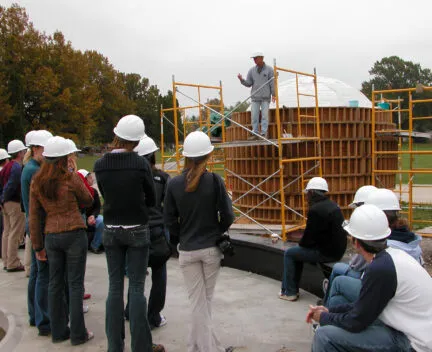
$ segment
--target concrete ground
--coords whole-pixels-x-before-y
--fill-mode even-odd
[[[214,300],[213,311],[214,325],[221,341],[227,346],[232,345],[239,347],[235,351],[256,352],[273,352],[310,351],[312,333],[309,325],[304,322],[308,305],[316,303],[316,297],[303,291],[298,302],[287,302],[276,298],[280,288],[280,282],[257,275],[228,268],[223,268],[217,284]],[[91,310],[85,316],[87,328],[95,333],[95,339],[81,346],[72,347],[69,342],[58,344],[52,344],[50,338],[38,336],[35,328],[29,328],[26,302],[27,282],[24,273],[10,273],[0,270],[0,307],[15,315],[18,329],[22,336],[18,345],[14,351],[19,352],[36,351],[40,352],[72,350],[85,352],[106,351],[107,345],[104,328],[105,304],[108,282],[105,255],[96,255],[89,252],[85,283],[86,291],[92,294],[92,298],[86,302]],[[153,331],[154,342],[164,344],[168,352],[186,352],[186,339],[188,331],[188,301],[177,259],[171,259],[168,264],[168,285],[166,306],[163,312],[169,322],[166,326]],[[130,351],[130,340],[127,336],[126,351]],[[148,293],[149,278],[146,284]]]

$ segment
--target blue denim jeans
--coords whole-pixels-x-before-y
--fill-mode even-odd
[[[56,234],[47,234],[45,238],[45,245],[50,263],[49,268],[50,275],[48,296],[49,304],[49,312],[51,320],[51,329],[53,342],[62,341],[70,336],[72,345],[82,344],[87,341],[87,332],[84,319],[83,310],[84,278],[87,255],[87,235],[84,229]],[[66,285],[69,292],[69,310],[66,301]],[[70,328],[67,326],[70,318]],[[64,278],[67,277],[67,286]]]
[[[411,346],[408,338],[403,333],[381,323],[379,324],[373,324],[363,331],[356,333],[349,332],[339,327],[329,325],[320,327],[316,330],[313,341],[312,352],[367,352],[371,351],[378,352],[407,352],[411,351]]]
[[[287,249],[284,254],[284,269],[282,281],[282,286],[281,290],[282,294],[290,296],[296,295],[299,291],[299,285],[302,273],[304,262],[312,263],[325,262],[330,262],[335,259],[325,256],[315,249],[310,249],[298,246],[296,246]]]
[[[332,286],[334,279],[339,276],[348,276],[356,279],[360,279],[363,272],[359,272],[351,269],[351,268],[348,264],[339,262],[334,265],[330,277],[329,276],[328,288],[324,296],[323,302],[324,306],[328,306],[328,302],[330,290]]]
[[[103,216],[99,214],[96,218],[95,230],[93,239],[90,245],[94,250],[98,250],[100,247],[102,243],[102,239],[104,228]]]
[[[328,289],[329,293],[327,303],[327,307],[335,307],[335,306],[354,302],[359,298],[362,283],[360,279],[355,278],[347,276],[339,276],[334,279],[332,286]]]
[[[28,309],[30,320],[30,324],[36,326],[41,334],[45,334],[51,332],[48,308],[48,297],[49,275],[49,266],[48,261],[45,262],[37,260],[34,250],[31,248],[31,266],[30,275],[28,283],[28,295],[27,299],[28,305]]]
[[[251,110],[252,128],[254,132],[259,134],[259,116],[261,110],[261,134],[266,134],[268,129],[268,118],[270,101],[252,101],[251,104]]]
[[[106,333],[108,341],[108,352],[122,352],[124,348],[124,280],[126,259],[129,279],[130,326],[131,336],[131,352],[152,352],[152,338],[147,318],[147,308],[146,299],[144,295],[144,289],[148,260],[150,241],[150,236],[148,226],[144,225],[132,229],[116,228],[105,228],[103,238],[103,242],[107,260],[109,279],[109,288],[108,297],[106,303]]]

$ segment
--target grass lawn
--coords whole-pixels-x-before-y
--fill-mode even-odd
[[[432,169],[432,154],[430,155],[414,155],[414,168],[419,168]],[[432,184],[432,174],[418,174],[414,176],[414,184]],[[432,151],[432,144],[428,143],[428,144],[413,144],[413,150],[424,151]],[[403,154],[402,159],[403,169],[409,169],[409,154]],[[403,174],[403,183],[408,183],[408,174]],[[408,150],[408,145],[406,142],[403,146],[403,150]],[[398,174],[397,179],[398,181]]]

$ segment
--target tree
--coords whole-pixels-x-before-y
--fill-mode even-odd
[[[430,69],[422,68],[420,64],[404,60],[396,56],[384,57],[381,61],[377,61],[369,72],[372,77],[370,80],[363,82],[361,91],[371,99],[373,85],[376,90],[398,89],[415,87],[419,83],[429,87],[432,83],[432,73]],[[418,104],[414,106],[413,116],[432,116],[432,104]],[[418,131],[432,129],[432,120],[419,120],[414,122],[414,126]],[[386,98],[396,99],[400,97],[405,100],[402,103],[402,109],[408,108],[408,102],[407,95],[395,94],[389,94]],[[432,98],[432,93],[425,92],[420,94],[416,93],[412,95],[414,99],[428,99]],[[402,114],[403,128],[407,127],[408,114]],[[395,123],[398,115],[395,112]]]

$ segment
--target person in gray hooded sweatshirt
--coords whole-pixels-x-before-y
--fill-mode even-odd
[[[259,134],[266,138],[268,137],[268,115],[270,100],[275,101],[274,79],[274,73],[273,68],[265,64],[263,53],[258,52],[251,55],[256,65],[249,70],[246,79],[243,79],[242,75],[238,73],[238,79],[240,80],[241,84],[247,87],[252,87],[251,92],[251,114],[253,134],[248,138],[249,140],[260,139]],[[259,120],[260,110],[261,112],[261,132],[259,132]]]

